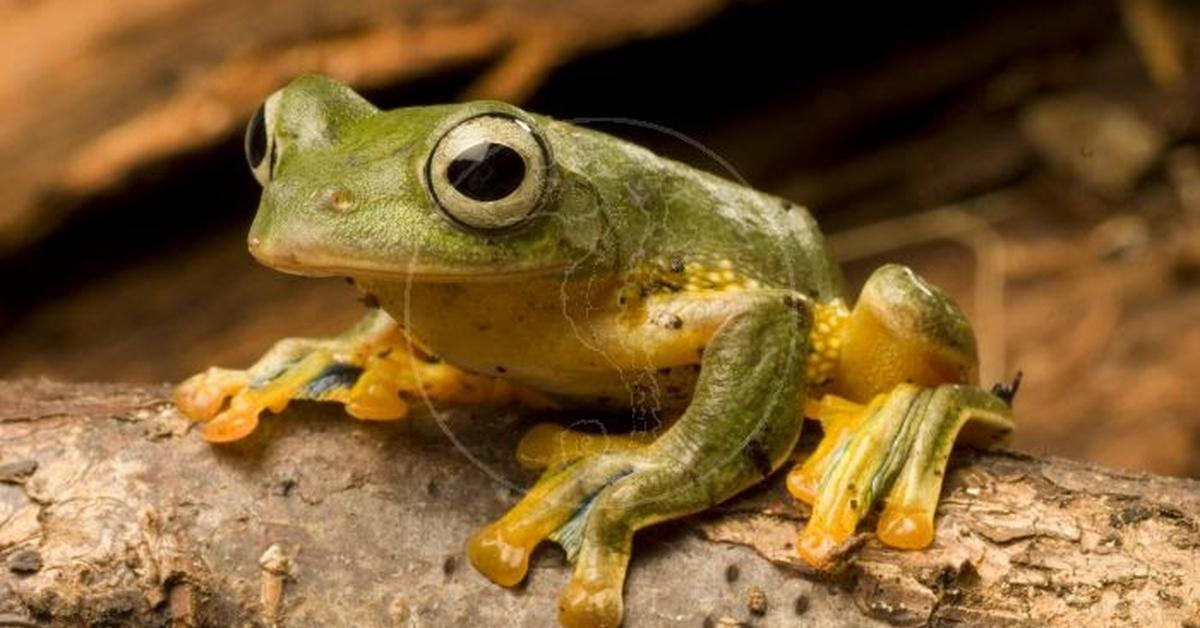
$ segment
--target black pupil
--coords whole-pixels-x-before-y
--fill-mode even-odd
[[[493,201],[505,198],[516,190],[525,178],[526,163],[519,153],[506,145],[484,141],[476,144],[460,152],[447,167],[447,178],[454,188],[464,195],[478,201]]]
[[[266,155],[268,145],[266,131],[264,106],[260,106],[247,126],[245,140],[245,152],[251,168],[257,168],[262,162]]]

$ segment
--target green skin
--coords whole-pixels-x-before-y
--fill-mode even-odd
[[[266,155],[255,170],[265,189],[249,238],[251,251],[264,264],[293,274],[349,276],[383,306],[343,341],[394,318],[420,347],[467,371],[509,378],[571,405],[636,406],[680,416],[654,443],[634,449],[594,453],[551,467],[525,502],[473,539],[472,560],[491,578],[509,586],[525,574],[527,551],[506,572],[493,554],[549,538],[564,544],[577,566],[559,617],[565,625],[615,626],[622,620],[621,589],[634,531],[647,525],[703,510],[759,482],[787,460],[800,435],[806,398],[833,391],[863,403],[889,390],[839,391],[836,380],[806,381],[817,309],[843,298],[841,276],[811,215],[799,206],[663,158],[608,135],[489,101],[380,111],[340,83],[306,76],[277,93],[265,106]],[[938,390],[937,413],[915,412],[911,401],[895,401],[871,419],[905,446],[924,442],[915,462],[886,448],[866,462],[837,458],[825,479],[840,473],[863,478],[861,514],[911,467],[919,480],[938,475],[960,425],[978,408],[1007,430],[1007,408],[998,398],[971,387],[975,357],[970,329],[954,304],[905,269],[887,266],[869,285],[889,324],[904,326],[963,375],[919,390]],[[487,113],[524,121],[549,149],[547,184],[529,218],[497,231],[466,226],[431,193],[431,155],[443,137],[465,121]],[[646,265],[717,268],[717,260],[736,275],[739,289],[727,290],[724,283],[690,290],[645,279]],[[292,341],[288,356],[257,367],[257,386],[274,377],[304,352]]]

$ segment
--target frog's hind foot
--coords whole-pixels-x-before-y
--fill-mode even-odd
[[[398,420],[408,415],[410,401],[423,399],[452,403],[540,403],[533,394],[501,380],[470,374],[415,351],[394,320],[381,310],[373,310],[356,326],[340,336],[324,339],[287,339],[279,342],[250,368],[244,371],[213,368],[190,378],[175,388],[174,401],[186,415],[203,424],[202,436],[213,443],[239,440],[254,431],[264,410],[279,414],[292,400],[336,401],[343,404],[348,414],[362,420]]]
[[[877,523],[877,535],[883,543],[897,548],[916,549],[928,546],[934,538],[934,513],[938,502],[944,471],[952,447],[958,437],[975,446],[992,446],[1006,438],[1013,428],[1009,407],[1003,399],[974,387],[947,384],[932,389],[904,383],[863,406],[832,396],[822,400],[817,410],[826,435],[812,456],[789,472],[787,487],[796,498],[813,506],[812,516],[796,544],[800,555],[809,563],[819,568],[828,568],[877,500],[883,497],[883,508]]]

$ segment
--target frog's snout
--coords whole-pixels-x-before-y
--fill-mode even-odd
[[[254,258],[261,263],[268,266],[276,266],[279,261],[289,259],[294,264],[296,260],[294,255],[284,253],[278,245],[272,244],[270,240],[267,240],[251,234],[247,241],[249,251]]]

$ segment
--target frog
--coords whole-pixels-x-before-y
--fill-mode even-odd
[[[173,400],[214,444],[240,440],[296,400],[335,401],[358,420],[387,421],[408,417],[413,406],[510,405],[568,413],[589,419],[623,413],[640,418],[634,431],[581,430],[556,421],[533,425],[515,447],[519,462],[541,475],[512,508],[467,539],[465,552],[475,569],[502,587],[516,587],[528,576],[532,552],[547,540],[559,544],[574,567],[559,600],[557,619],[566,627],[615,627],[624,621],[624,589],[636,531],[706,511],[782,472],[787,491],[811,511],[793,547],[816,570],[836,570],[868,523],[886,546],[916,550],[932,544],[943,475],[955,442],[992,448],[1013,432],[1012,386],[981,387],[975,334],[953,299],[905,266],[887,264],[874,271],[851,302],[840,270],[811,212],[796,203],[669,158],[599,130],[487,100],[382,110],[341,82],[309,74],[268,96],[246,127],[245,155],[263,193],[247,239],[254,259],[286,274],[348,278],[371,308],[358,324],[335,337],[282,339],[248,369],[209,368],[178,385]],[[806,421],[822,430],[811,454],[796,451]]]

